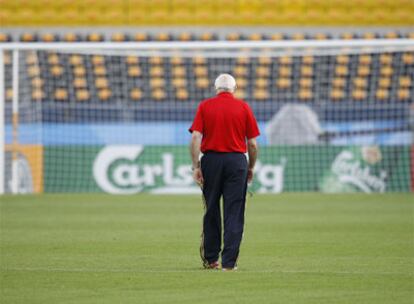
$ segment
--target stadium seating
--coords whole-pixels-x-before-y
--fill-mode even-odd
[[[80,102],[138,102],[151,101],[164,102],[169,101],[186,102],[197,101],[212,94],[212,80],[216,75],[217,59],[200,57],[188,58],[177,56],[166,58],[155,56],[148,57],[87,55],[69,54],[39,51],[36,56],[33,52],[25,52],[24,72],[30,80],[30,100],[35,101]],[[264,56],[256,58],[240,57],[230,61],[228,72],[234,74],[238,82],[237,96],[251,101],[266,102],[280,101],[309,102],[414,102],[414,52],[396,53],[326,56],[322,62],[316,55],[297,57],[284,56],[276,58]],[[220,39],[218,33],[204,32],[200,34],[184,31],[180,33],[161,32],[154,34],[144,31],[133,34],[125,32],[116,32],[109,35],[100,32],[78,33],[73,32],[57,33],[43,33],[29,32],[19,35],[18,39],[23,42],[50,42],[59,41],[72,42],[81,41],[100,42],[109,40],[118,42],[127,41],[170,41],[209,40]],[[333,33],[319,33],[315,34],[303,33],[276,33],[272,35],[258,32],[252,33],[233,32],[221,37],[230,40],[247,39],[251,40],[272,39],[328,39],[335,38]],[[411,33],[388,32],[384,33],[365,32],[335,34],[345,39],[362,38],[366,39],[410,37]],[[5,57],[6,71],[6,101],[12,101],[11,79],[11,55],[7,52]],[[5,32],[0,34],[0,41],[8,43],[16,39],[11,33]]]
[[[113,1],[97,0],[83,0],[61,1],[39,0],[35,1],[22,0],[18,1],[1,1],[0,26],[49,26],[122,25],[227,25],[361,25],[412,25],[414,21],[414,1],[404,0],[352,0],[344,1],[338,0],[324,1],[316,0],[298,1],[276,0],[254,1],[232,0],[204,0],[201,5],[198,1],[172,0],[158,0],[154,1],[140,0]],[[223,9],[223,1],[231,10]],[[183,38],[188,40],[188,35]]]

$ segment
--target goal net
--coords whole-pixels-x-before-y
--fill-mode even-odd
[[[233,74],[237,83],[236,97],[246,100],[254,111],[261,131],[259,139],[260,153],[251,190],[260,193],[279,193],[283,191],[356,192],[379,192],[412,191],[414,100],[414,41],[407,39],[392,40],[269,41],[209,42],[85,43],[14,44],[0,44],[0,89],[2,117],[1,125],[0,182],[2,191],[15,193],[66,192],[105,192],[114,194],[155,193],[196,193],[200,191],[192,181],[188,145],[190,138],[188,130],[200,101],[214,95],[213,80],[221,73]]]

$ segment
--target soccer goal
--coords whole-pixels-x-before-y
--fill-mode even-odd
[[[275,41],[155,42],[130,43],[1,43],[0,51],[0,193],[85,192],[103,192],[115,194],[154,193],[196,193],[200,191],[192,181],[188,144],[190,137],[188,130],[199,102],[215,94],[213,87],[214,79],[221,73],[231,73],[237,80],[236,97],[246,100],[253,109],[261,129],[259,157],[251,190],[260,193],[271,193],[308,191],[331,192],[405,192],[413,190],[414,52],[414,39],[379,39],[375,40]]]

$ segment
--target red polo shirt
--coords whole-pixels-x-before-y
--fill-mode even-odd
[[[236,152],[245,153],[247,148],[246,145],[246,139],[255,138],[260,134],[256,120],[250,107],[245,101],[234,98],[233,94],[227,92],[223,92],[212,98],[202,101],[199,105],[192,125],[189,132],[197,131],[203,134],[201,148],[202,152],[212,151],[219,152]]]

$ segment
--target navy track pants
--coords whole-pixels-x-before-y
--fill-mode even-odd
[[[239,253],[240,244],[242,239],[244,224],[245,203],[246,199],[248,163],[245,155],[241,153],[222,153],[211,152],[204,154],[201,160],[201,167],[204,180],[203,190],[203,194],[205,205],[205,214],[203,220],[203,228],[202,241],[200,249],[201,258],[205,264],[218,261],[221,249],[222,233],[222,223],[220,205],[220,200],[223,195],[224,239],[224,245],[221,253],[222,259],[222,268],[229,268],[235,267]]]

